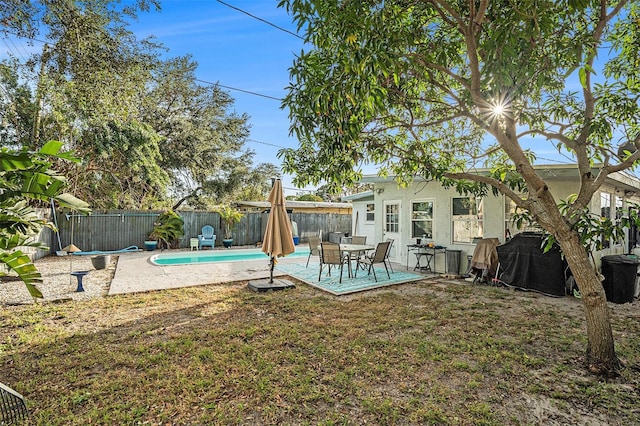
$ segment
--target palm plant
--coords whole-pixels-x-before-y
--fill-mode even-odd
[[[224,239],[233,239],[232,230],[235,224],[239,223],[244,216],[245,215],[234,208],[228,205],[223,205],[216,209],[219,214],[223,224],[224,232]]]
[[[35,286],[42,281],[42,277],[28,255],[21,250],[22,247],[47,248],[32,238],[45,227],[56,230],[54,224],[44,219],[39,219],[28,200],[39,200],[49,203],[52,199],[62,206],[88,213],[89,209],[87,204],[70,194],[63,192],[67,179],[52,169],[51,159],[55,158],[68,161],[78,162],[79,160],[67,152],[61,152],[62,143],[57,141],[49,141],[38,152],[14,151],[4,148],[0,149],[0,264],[4,264],[8,269],[14,271],[25,284],[32,297],[42,297],[42,293]]]
[[[174,248],[179,246],[179,241],[184,235],[184,222],[181,216],[180,216],[172,210],[164,211],[159,217],[158,220],[154,225],[153,231],[149,234],[149,238],[152,240],[158,241],[160,248]]]

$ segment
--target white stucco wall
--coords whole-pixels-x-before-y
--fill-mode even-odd
[[[466,269],[466,256],[473,254],[475,244],[452,244],[451,202],[453,197],[461,197],[454,189],[444,189],[439,183],[431,182],[420,182],[414,183],[407,188],[399,188],[395,182],[375,184],[376,189],[382,191],[375,193],[374,201],[375,207],[375,223],[366,223],[361,219],[366,216],[366,204],[372,201],[353,200],[353,206],[354,212],[358,212],[359,219],[358,230],[361,235],[367,235],[367,241],[373,243],[383,241],[390,237],[395,237],[394,247],[395,251],[393,258],[397,262],[407,266],[407,259],[410,270],[415,264],[415,256],[413,252],[407,253],[407,244],[415,244],[415,239],[411,237],[411,217],[412,203],[427,200],[432,200],[434,204],[433,242],[438,245],[446,246],[449,250],[461,250],[461,273]],[[504,205],[503,198],[491,195],[485,199],[484,212],[484,221],[485,237],[496,237],[504,242]],[[400,206],[399,235],[390,235],[385,232],[384,225],[384,208],[385,202],[398,202]],[[445,271],[445,255],[437,255],[436,260],[436,271]]]
[[[359,200],[352,203],[353,208],[352,212],[352,235],[363,236],[367,236],[367,242],[373,244],[378,241],[375,238],[375,221],[367,221],[367,204],[374,203],[374,200]],[[378,212],[374,210],[374,217]]]
[[[392,179],[385,182],[374,182],[375,223],[365,223],[366,211],[366,204],[372,200],[353,200],[354,220],[358,211],[357,235],[367,235],[367,242],[374,243],[383,241],[390,236],[385,233],[384,224],[384,202],[398,202],[400,206],[400,230],[395,241],[395,261],[409,266],[410,270],[415,264],[415,255],[411,252],[407,253],[407,245],[415,243],[415,239],[411,237],[411,210],[413,201],[432,200],[434,204],[434,243],[446,247],[451,250],[461,250],[460,273],[467,270],[467,255],[472,255],[476,244],[468,243],[452,243],[452,198],[461,196],[453,189],[445,189],[437,182],[415,182],[406,188],[400,188]],[[505,222],[504,199],[502,195],[496,197],[491,194],[484,199],[484,238],[498,238],[501,242],[505,242]],[[577,192],[579,187],[575,178],[546,179],[550,189],[558,202]],[[601,256],[610,254],[625,253],[628,245],[624,242],[595,254],[596,263],[599,267]],[[624,190],[613,181],[602,186],[601,191],[613,194],[625,194]],[[596,193],[590,207],[593,212],[600,212],[600,193]],[[445,256],[436,256],[436,271],[445,272]],[[640,197],[633,195],[625,195],[625,201],[640,202]]]

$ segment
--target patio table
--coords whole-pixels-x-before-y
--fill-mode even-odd
[[[353,244],[343,243],[338,245],[341,252],[341,256],[349,255],[348,268],[348,277],[352,278],[351,254],[358,254],[375,249],[375,246],[367,244]],[[321,244],[318,247],[319,252],[321,253]]]
[[[375,249],[375,246],[367,244],[340,244],[341,255],[347,254],[349,258],[348,265],[348,277],[350,278],[352,277],[351,254],[360,254],[367,251]]]

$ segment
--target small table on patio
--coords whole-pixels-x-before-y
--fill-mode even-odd
[[[409,244],[407,247],[407,271],[409,264],[409,251],[419,250],[415,253],[417,259],[414,271],[417,269],[422,271],[422,270],[436,274],[435,267],[435,258],[437,254],[446,254],[447,248],[442,246],[437,246],[429,247],[428,245]],[[421,259],[424,255],[426,261],[426,265],[421,265]],[[433,267],[431,266],[433,261]]]
[[[371,250],[375,249],[375,246],[366,244],[340,244],[340,248],[341,254],[348,254],[349,258],[348,265],[348,277],[350,278],[352,277],[351,254],[359,254]]]

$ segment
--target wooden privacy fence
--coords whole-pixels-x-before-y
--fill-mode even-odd
[[[50,251],[36,257],[54,253],[72,243],[84,251],[112,251],[134,246],[144,249],[144,242],[154,227],[154,223],[161,212],[157,211],[131,210],[110,210],[106,211],[94,211],[91,215],[73,214],[57,212],[56,217],[59,231],[58,235],[45,228],[39,239],[50,247]],[[291,220],[296,222],[301,242],[306,241],[309,235],[321,233],[324,240],[328,240],[329,233],[342,232],[349,234],[352,228],[351,214],[321,213],[298,213],[294,212],[290,214]],[[219,214],[215,212],[195,211],[179,211],[178,214],[183,218],[185,235],[180,242],[180,247],[189,247],[189,239],[197,237],[204,225],[214,226],[216,237],[216,246],[222,246],[223,233]],[[262,240],[268,216],[268,212],[245,213],[240,223],[236,224],[232,231],[234,240],[233,244],[238,246],[253,245]]]

